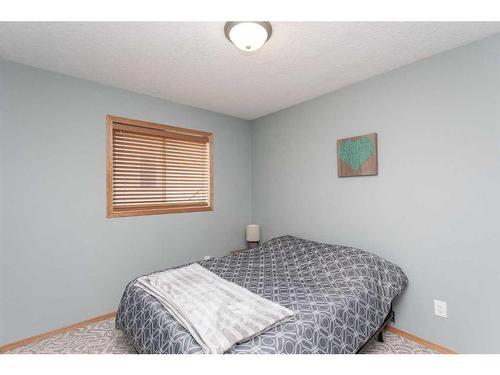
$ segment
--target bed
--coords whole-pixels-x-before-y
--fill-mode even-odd
[[[226,354],[263,353],[285,353],[289,354],[310,353],[338,354],[343,353],[356,353],[372,338],[379,333],[381,328],[390,319],[392,302],[406,287],[408,280],[400,267],[368,252],[359,249],[310,241],[287,235],[270,240],[253,249],[236,254],[199,262],[204,267],[223,278],[294,311],[294,317],[245,342],[239,343],[228,350]],[[120,303],[116,318],[116,327],[128,336],[138,353],[174,354],[179,353],[191,354],[204,352],[184,327],[174,319],[154,297],[136,286],[132,280],[126,287]]]

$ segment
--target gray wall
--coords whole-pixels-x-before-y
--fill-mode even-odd
[[[257,120],[253,134],[253,221],[262,224],[264,239],[286,233],[320,241],[356,246],[376,253],[400,265],[409,277],[410,284],[396,307],[396,325],[404,330],[461,352],[500,352],[498,317],[500,309],[500,161],[500,35],[453,50]],[[335,139],[377,131],[379,143],[379,177],[337,178]],[[433,316],[433,298],[447,300],[449,319],[444,319]]]
[[[251,218],[251,127],[249,122],[153,98],[0,60],[0,268],[0,344],[27,337],[115,310],[126,282],[141,274],[199,259],[206,255],[223,255],[244,245],[244,228]],[[214,212],[207,212],[106,219],[105,200],[105,114],[118,115],[214,132]]]

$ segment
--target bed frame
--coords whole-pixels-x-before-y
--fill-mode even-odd
[[[380,342],[384,342],[383,336],[383,332],[386,327],[391,321],[394,322],[395,320],[395,315],[393,310],[392,309],[392,304],[391,304],[389,312],[378,330],[356,351],[356,355],[357,354],[361,353],[364,348],[376,338]]]

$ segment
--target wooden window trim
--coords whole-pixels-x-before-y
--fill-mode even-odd
[[[106,118],[106,131],[107,135],[106,148],[106,209],[108,218],[151,215],[192,212],[213,211],[213,133],[190,129],[132,119],[116,116],[108,115]],[[203,143],[208,143],[209,147],[208,153],[209,163],[209,194],[208,205],[197,202],[190,204],[183,203],[179,204],[153,204],[137,206],[133,209],[117,208],[113,206],[113,129],[119,128],[123,130],[133,128],[142,128],[141,132],[152,134],[159,134],[166,131],[175,135],[175,139],[186,140]]]

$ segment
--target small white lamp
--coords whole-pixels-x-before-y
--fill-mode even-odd
[[[250,249],[257,247],[259,245],[260,237],[260,225],[252,224],[246,226],[246,239],[249,250]]]

